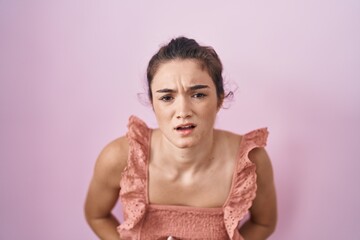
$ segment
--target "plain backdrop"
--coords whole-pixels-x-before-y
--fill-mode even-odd
[[[216,127],[240,133],[245,133],[256,128],[267,126],[270,132],[267,149],[273,162],[278,197],[279,219],[276,232],[270,239],[360,239],[359,217],[360,177],[359,137],[360,129],[360,2],[355,0],[249,1],[167,1],[163,0],[143,1],[96,1],[90,0],[42,1],[0,0],[0,239],[97,239],[84,220],[83,204],[95,161],[102,148],[110,141],[125,134],[128,118],[132,113],[145,120],[151,128],[157,126],[151,107],[146,102],[145,72],[148,61],[160,46],[174,37],[182,35],[194,38],[202,44],[213,46],[222,58],[227,89],[236,90],[235,97],[219,114]],[[121,218],[120,209],[116,207],[115,214]]]

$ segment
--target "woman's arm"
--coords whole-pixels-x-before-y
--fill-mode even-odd
[[[119,224],[118,220],[113,215],[111,212],[118,199],[120,189],[119,185],[121,174],[126,165],[128,150],[127,138],[123,137],[112,142],[106,146],[100,154],[96,162],[93,176],[89,188],[85,204],[85,215],[88,223],[92,229],[100,239],[109,240],[119,240],[119,235],[117,232],[116,228]]]
[[[249,240],[262,240],[266,239],[274,232],[276,225],[277,220],[277,216],[276,195],[273,174],[272,166],[269,158],[264,148],[256,148],[249,153],[249,159],[256,165],[257,181],[257,188],[256,197],[250,210],[251,215],[249,220],[240,228],[240,232],[244,239]]]

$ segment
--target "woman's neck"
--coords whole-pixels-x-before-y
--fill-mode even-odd
[[[176,146],[163,136],[160,137],[158,147],[157,162],[163,166],[166,166],[166,169],[175,173],[182,173],[186,172],[192,174],[207,168],[211,165],[212,161],[214,158],[215,134],[215,129],[203,140],[194,146],[185,148],[181,148]]]

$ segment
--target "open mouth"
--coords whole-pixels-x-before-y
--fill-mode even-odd
[[[193,129],[197,126],[193,124],[187,124],[185,125],[181,125],[175,128],[175,130],[179,131]]]

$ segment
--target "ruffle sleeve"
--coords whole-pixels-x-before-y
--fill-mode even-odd
[[[118,228],[119,233],[123,239],[132,239],[130,230],[138,227],[140,221],[145,213],[146,207],[146,192],[147,188],[146,184],[147,166],[146,162],[149,156],[149,145],[151,129],[141,120],[135,116],[131,116],[129,119],[127,136],[129,145],[129,149],[127,166],[123,171],[120,184],[121,189],[120,192],[120,201],[121,201],[124,214],[124,221]]]
[[[266,144],[268,133],[267,128],[261,128],[248,133],[244,135],[240,145],[237,166],[235,170],[232,189],[228,200],[224,208],[224,220],[226,229],[230,239],[243,239],[240,235],[237,229],[239,223],[245,216],[251,206],[256,194],[257,185],[256,184],[256,165],[249,160],[248,155],[251,150],[257,147],[264,147]]]

